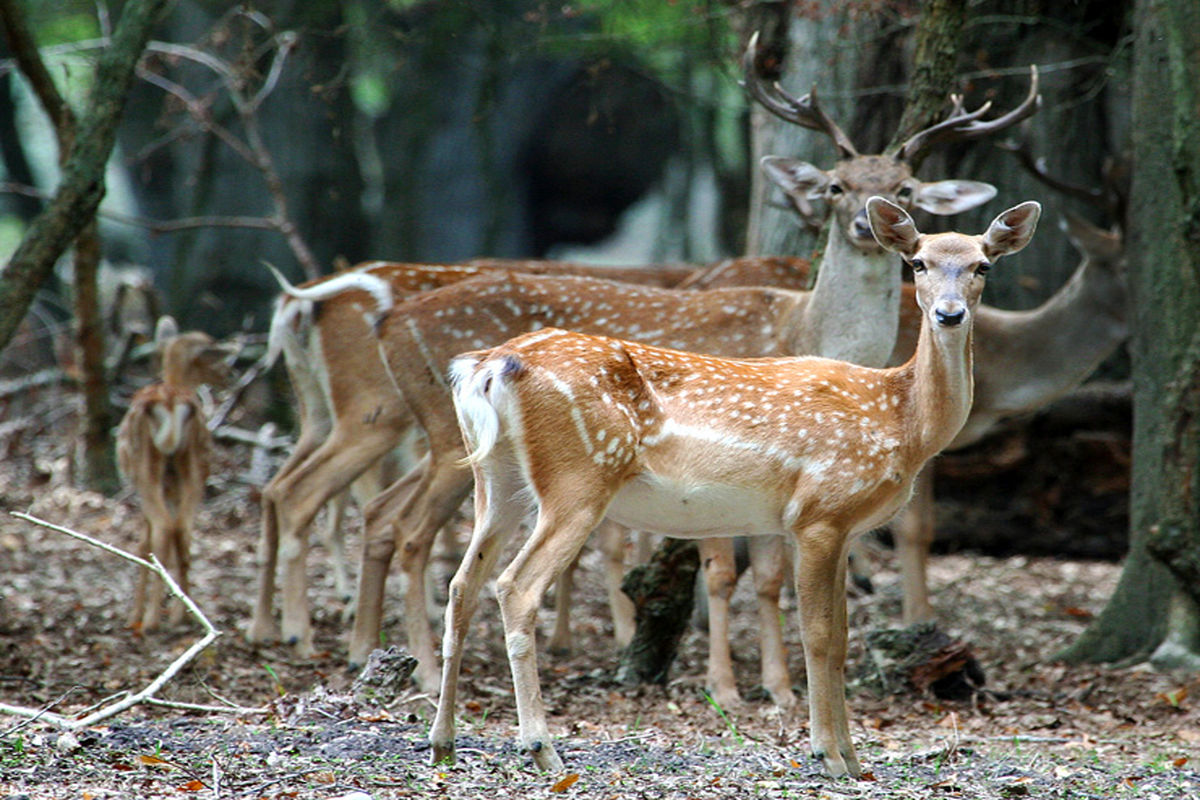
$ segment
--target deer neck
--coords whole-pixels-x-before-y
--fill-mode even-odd
[[[186,389],[194,388],[195,383],[192,379],[187,358],[180,348],[169,347],[163,352],[162,371],[162,383],[177,388]]]
[[[869,367],[882,367],[887,363],[897,337],[901,289],[901,270],[895,256],[887,252],[865,253],[849,243],[836,223],[829,235],[824,257],[806,306],[804,323],[794,341],[793,353],[815,355],[843,360]]]
[[[963,427],[970,413],[974,392],[973,361],[973,331],[969,327],[965,329],[935,330],[923,314],[916,352],[909,362],[895,371],[901,386],[897,393],[901,396],[901,407],[911,409],[907,416],[911,427],[907,439],[914,444],[913,456],[923,462],[945,448]]]
[[[1036,309],[1018,312],[993,312],[988,309],[980,319],[980,325],[988,336],[986,346],[1022,354],[1021,362],[1024,373],[1035,379],[1026,383],[1045,383],[1048,387],[1069,386],[1083,378],[1127,336],[1126,294],[1117,278],[1096,265],[1083,264],[1057,293]],[[991,328],[998,328],[996,335],[991,334]]]

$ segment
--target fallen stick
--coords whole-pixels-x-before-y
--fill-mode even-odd
[[[82,729],[114,716],[129,708],[142,703],[167,703],[154,697],[155,693],[170,680],[189,662],[221,634],[212,624],[196,604],[181,589],[169,573],[151,553],[150,560],[140,558],[87,535],[46,521],[21,512],[10,512],[12,516],[42,527],[70,536],[149,569],[164,581],[172,594],[176,596],[205,629],[205,635],[191,646],[142,690],[128,695],[82,718],[73,719],[47,710],[0,704],[0,713],[37,719],[67,730]]]

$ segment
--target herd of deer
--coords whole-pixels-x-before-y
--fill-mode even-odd
[[[1127,335],[1121,238],[1071,216],[1064,226],[1083,258],[1067,284],[1039,308],[1014,313],[980,304],[985,273],[999,257],[1022,250],[1034,233],[1041,208],[1027,201],[1000,213],[982,235],[919,233],[910,211],[953,215],[994,198],[994,186],[968,180],[919,181],[910,166],[934,143],[984,136],[1028,118],[1040,105],[1035,69],[1027,98],[1015,110],[987,122],[956,100],[949,118],[914,135],[894,152],[864,156],[819,106],[814,92],[797,99],[757,76],[753,39],[745,57],[746,88],[770,113],[831,137],[840,155],[832,169],[770,156],[761,165],[807,223],[822,208],[831,217],[828,244],[810,290],[807,262],[792,257],[739,258],[701,269],[662,266],[621,270],[547,262],[476,261],[452,266],[371,262],[295,288],[285,282],[270,328],[269,359],[283,354],[300,410],[299,441],[263,492],[258,595],[247,637],[255,643],[283,639],[304,656],[314,651],[305,579],[309,527],[324,505],[333,508],[326,536],[339,592],[351,596],[337,509],[351,489],[363,507],[364,537],[349,649],[350,665],[360,667],[380,640],[385,578],[399,549],[407,644],[420,663],[414,679],[440,698],[431,734],[435,760],[453,759],[455,698],[463,644],[481,590],[511,533],[535,510],[532,529],[496,582],[523,745],[542,770],[560,769],[540,695],[535,638],[536,612],[552,581],[561,579],[555,647],[569,647],[566,598],[571,570],[589,533],[601,527],[616,639],[624,645],[633,631],[632,609],[619,589],[626,537],[621,527],[699,540],[709,603],[708,689],[723,707],[739,703],[729,651],[729,600],[737,580],[731,536],[747,536],[759,609],[763,683],[778,706],[794,706],[777,609],[787,564],[793,571],[806,668],[812,750],[833,776],[860,774],[844,698],[847,562],[854,536],[892,520],[902,577],[904,622],[931,618],[924,563],[933,537],[931,456],[978,441],[1000,419],[1040,407],[1082,381]],[[205,336],[160,330],[164,382],[138,391],[119,433],[120,466],[139,493],[150,526],[141,549],[155,552],[186,582],[191,522],[207,472],[208,437],[193,387],[216,378],[216,346]],[[474,531],[450,588],[440,660],[436,653],[424,578],[435,538],[474,486]],[[163,590],[139,585],[131,622],[149,630],[157,623]],[[1024,153],[1025,161],[1051,186],[1114,206],[1110,192],[1083,192],[1053,181]],[[271,610],[281,561],[281,622],[277,627]],[[913,283],[902,284],[900,258],[912,267]],[[416,453],[396,479],[403,447]]]

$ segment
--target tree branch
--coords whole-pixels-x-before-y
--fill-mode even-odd
[[[102,54],[97,66],[95,86],[86,113],[80,118],[77,129],[88,131],[88,135],[75,144],[64,166],[62,179],[54,198],[33,221],[0,278],[0,348],[6,345],[24,317],[38,289],[51,272],[56,260],[94,216],[105,193],[104,171],[115,141],[116,129],[123,112],[136,64],[167,4],[167,0],[131,0],[126,4],[112,39],[112,46]],[[0,7],[11,7],[11,0],[5,0]]]

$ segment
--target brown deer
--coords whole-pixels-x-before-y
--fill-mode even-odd
[[[760,355],[813,352],[821,338],[845,347],[859,341],[860,358],[883,362],[893,347],[900,294],[898,264],[863,233],[858,213],[867,196],[857,191],[830,192],[833,207],[852,206],[834,227],[829,252],[811,293],[804,296],[758,289],[735,295],[712,294],[699,302],[682,291],[650,297],[641,290],[627,292],[610,284],[555,278],[522,279],[480,278],[435,292],[437,301],[402,303],[382,325],[383,347],[394,376],[411,369],[416,379],[401,378],[408,404],[429,407],[421,421],[431,450],[424,462],[371,503],[350,652],[350,664],[361,664],[379,639],[384,579],[395,545],[387,523],[398,514],[395,536],[404,542],[403,568],[407,577],[405,616],[409,645],[422,663],[417,680],[428,688],[436,682],[436,659],[421,586],[432,538],[470,488],[469,480],[452,467],[462,445],[449,408],[443,376],[450,357],[476,341],[493,344],[529,326],[555,324],[728,355]],[[972,207],[995,194],[989,185],[962,181],[918,182],[901,162],[856,154],[847,158],[863,165],[862,179],[901,202],[945,213]],[[839,141],[846,139],[814,102],[805,101],[806,119]],[[978,113],[956,112],[965,136],[979,130]],[[785,681],[768,683],[782,704],[793,698]],[[1021,114],[1030,114],[1037,106],[1036,80]],[[337,293],[331,288],[308,295],[311,300],[332,299]],[[848,186],[859,173],[847,167],[839,173]],[[866,304],[882,310],[878,314],[855,313]],[[671,317],[671,326],[646,323],[659,317]],[[736,315],[722,311],[730,296]],[[1022,117],[1010,114],[1002,118],[1007,125]],[[915,145],[905,147],[910,156],[919,152]],[[933,127],[946,131],[945,122]],[[285,623],[289,601],[285,596]]]
[[[139,497],[147,525],[138,545],[138,555],[146,559],[152,552],[187,594],[189,588],[190,544],[195,514],[203,497],[205,480],[208,474],[211,439],[196,388],[205,383],[220,384],[229,374],[223,359],[229,354],[206,334],[198,331],[180,333],[172,317],[161,317],[157,325],[155,339],[161,358],[162,381],[141,388],[133,395],[129,408],[118,429],[116,444],[119,470]],[[139,571],[129,623],[140,631],[150,631],[158,627],[165,585],[143,568]],[[171,605],[168,621],[173,625],[180,623],[184,609],[179,602]]]
[[[733,282],[794,285],[807,280],[807,262],[799,258],[765,258],[724,261],[702,270],[673,264],[639,268],[597,267],[564,262],[484,259],[450,265],[374,261],[292,288],[278,299],[270,327],[268,362],[283,354],[299,408],[299,435],[291,454],[263,490],[257,600],[246,638],[253,642],[271,641],[279,636],[271,613],[279,558],[283,559],[282,638],[304,655],[312,654],[312,633],[307,601],[307,529],[322,506],[341,495],[352,483],[362,504],[380,493],[390,481],[387,476],[396,465],[385,458],[412,433],[412,418],[387,377],[362,308],[384,307],[410,295],[487,274],[515,271],[531,274],[576,274],[602,276],[625,282],[673,285],[686,281],[698,287]],[[338,503],[321,533],[331,554],[335,584],[345,600],[350,594]]]
[[[541,770],[561,770],[545,717],[536,662],[535,622],[542,595],[605,515],[631,527],[684,537],[783,535],[791,546],[807,672],[811,750],[833,776],[862,774],[850,733],[844,686],[847,627],[845,583],[847,549],[853,536],[883,524],[902,508],[924,463],[954,439],[966,420],[972,401],[972,328],[987,269],[1000,257],[1022,250],[1034,233],[1041,206],[1032,201],[1002,212],[982,235],[921,234],[905,209],[875,196],[867,204],[869,223],[881,245],[907,259],[913,268],[922,321],[916,354],[901,367],[877,369],[816,357],[732,360],[554,329],[525,334],[493,349],[464,354],[451,364],[454,402],[475,481],[475,527],[466,553],[452,582],[444,635],[441,693],[431,736],[434,763],[454,759],[454,709],[464,641],[482,587],[508,538],[535,504],[536,524],[496,583],[513,678],[521,741]]]
[[[366,535],[349,657],[352,665],[362,664],[379,640],[384,581],[397,543],[402,545],[402,569],[406,577],[404,618],[408,647],[419,658],[418,683],[429,689],[436,680],[436,657],[421,584],[434,536],[469,491],[471,482],[456,466],[462,442],[449,407],[445,372],[452,356],[467,347],[497,343],[521,331],[542,326],[558,326],[702,352],[744,357],[809,353],[834,340],[845,358],[852,348],[862,359],[884,363],[894,346],[900,295],[900,268],[894,257],[863,238],[857,209],[847,210],[832,227],[829,247],[811,293],[799,293],[768,289],[715,289],[700,293],[620,287],[580,278],[532,277],[482,277],[422,295],[394,308],[378,328],[389,369],[426,434],[429,450],[421,464],[371,503],[366,512]],[[963,181],[919,182],[894,159],[855,155],[849,159],[863,166],[862,179],[904,204],[942,213],[969,208],[995,195],[989,185]],[[780,705],[795,702],[787,676],[764,676],[764,683]],[[802,105],[836,141],[845,139],[813,101]],[[834,209],[867,202],[859,191],[830,194]],[[764,664],[778,663],[783,643],[779,637],[764,641]],[[980,123],[976,113],[959,115],[965,131],[978,131]],[[710,641],[727,639],[727,633],[712,627],[721,617],[710,612]],[[1026,116],[1037,108],[1036,82],[1024,105]],[[777,585],[757,589],[764,598],[779,594]],[[847,182],[857,173],[838,166]],[[1007,125],[1022,117],[1009,114],[1002,118]],[[763,630],[778,633],[777,625]]]
[[[1127,290],[1121,234],[1102,230],[1069,212],[1062,226],[1082,258],[1077,268],[1061,289],[1035,310],[1006,311],[980,303],[975,315],[975,399],[964,427],[945,450],[961,449],[980,440],[1002,420],[1037,410],[1080,383],[1127,337]],[[934,618],[926,576],[928,555],[934,537],[933,480],[932,469],[922,471],[916,482],[912,500],[891,525],[901,577],[903,623],[907,624]],[[1029,152],[1025,143],[1001,145],[1017,153],[1024,167],[1050,188],[1096,207],[1111,219],[1122,219],[1124,200],[1120,165],[1108,165],[1100,188],[1083,187],[1054,178]],[[889,364],[903,364],[915,350],[921,321],[913,284],[903,286],[898,339]],[[755,574],[756,584],[781,585],[787,561],[766,542],[758,545],[769,553],[755,562],[768,577]],[[778,594],[759,597],[758,626],[760,633],[779,626]],[[763,652],[763,674],[788,680],[787,660],[781,648]],[[710,636],[710,663],[727,664],[732,682],[732,663],[727,637]],[[730,683],[726,692],[714,696],[727,708],[737,707],[736,689]],[[853,564],[867,564],[855,542]],[[729,583],[736,583],[736,574],[730,566]]]
[[[1057,292],[1034,310],[1008,311],[981,305],[976,316],[975,402],[964,428],[946,449],[955,450],[978,442],[1002,420],[1031,412],[1050,403],[1084,381],[1128,336],[1126,271],[1123,238],[1118,230],[1106,231],[1069,212],[1061,226],[1082,259],[1070,278]],[[905,624],[934,618],[926,577],[927,558],[934,538],[933,479],[931,468],[921,475],[912,501],[892,526],[903,590],[902,616]],[[1115,162],[1108,164],[1099,187],[1083,187],[1051,176],[1023,143],[1001,145],[1017,154],[1023,166],[1043,183],[1061,193],[1100,209],[1110,220],[1123,221],[1126,192],[1122,167]],[[912,330],[903,325],[891,363],[900,363],[915,347]]]

